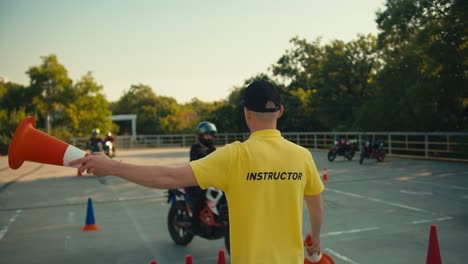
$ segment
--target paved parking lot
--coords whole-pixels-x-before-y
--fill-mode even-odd
[[[156,259],[158,264],[173,263],[185,263],[185,255],[191,255],[195,264],[216,263],[218,250],[224,247],[223,240],[210,241],[196,237],[187,247],[177,246],[171,241],[166,226],[168,208],[163,191],[143,187],[107,176],[103,182],[92,176],[78,177],[75,169],[27,162],[18,170],[8,169],[7,157],[0,156],[0,263],[148,263]],[[464,263],[468,257],[467,247],[468,241],[468,163],[446,162],[389,157],[382,163],[367,159],[362,166],[356,159],[348,161],[339,156],[334,162],[327,161],[325,152],[313,152],[320,173],[326,168],[328,179],[324,193],[325,221],[322,231],[322,247],[339,264],[410,263],[424,263],[426,258],[430,225],[436,224],[443,263]],[[117,159],[134,163],[178,165],[188,161],[188,149],[182,148],[119,151]],[[88,198],[92,198],[95,218],[100,230],[93,232],[81,232],[85,223]]]

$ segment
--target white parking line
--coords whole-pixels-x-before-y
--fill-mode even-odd
[[[336,252],[329,248],[325,248],[325,251],[329,252],[331,254],[337,258],[338,258],[348,263],[355,264],[359,264],[359,263],[352,260],[345,256],[343,256],[343,255]]]
[[[345,192],[328,188],[324,189],[326,190],[340,194],[352,197],[364,199],[376,202],[394,206],[410,210],[427,213],[433,214],[431,212],[421,209],[405,205],[397,203],[386,201],[376,198],[368,197],[352,193]]]
[[[435,183],[422,181],[412,180],[410,182],[418,183],[423,184],[435,186],[446,188],[449,188],[463,190],[468,190],[468,188],[464,187],[462,187],[454,185],[447,185]]]
[[[448,216],[446,217],[442,217],[434,219],[425,219],[413,221],[410,223],[414,224],[429,223],[444,221],[448,220],[452,220],[453,218]]]
[[[321,234],[321,237],[335,236],[348,234],[379,230],[382,228],[380,227],[366,227],[368,228],[354,229],[342,231],[337,231],[325,233]],[[416,224],[431,223],[443,221],[452,220],[453,218],[449,216],[445,216],[447,217],[441,217],[433,219],[425,219],[412,221],[411,224]],[[343,255],[336,252],[329,248],[325,248],[324,251],[328,252],[334,256],[335,257],[340,259],[345,262],[352,264],[359,264],[359,263]]]
[[[370,231],[378,230],[381,228],[379,227],[368,227],[370,228],[354,229],[342,231],[338,231],[321,234],[321,237],[332,236],[340,235],[345,234],[356,233]]]
[[[10,218],[9,223],[0,230],[0,241],[8,231],[9,227],[12,223],[16,221],[17,218],[21,212],[21,210],[17,210],[14,215]]]
[[[400,194],[401,193],[412,195],[422,196],[433,195],[433,193],[432,192],[418,191],[404,190],[400,190]]]
[[[122,199],[119,195],[117,191],[112,184],[109,185],[102,181],[99,181],[102,183],[107,184],[106,185],[112,192],[115,199],[119,201],[119,203],[124,210],[127,215],[135,228],[136,232],[151,256],[157,256],[157,253],[151,243],[151,238],[150,240],[143,228],[133,215],[133,214],[130,209],[126,202],[126,201],[130,199]]]

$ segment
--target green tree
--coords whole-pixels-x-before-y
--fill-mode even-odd
[[[325,53],[321,62],[322,67],[320,73],[322,82],[318,88],[316,104],[317,106],[317,114],[321,122],[327,130],[348,130],[352,127],[353,121],[352,117],[356,110],[370,93],[373,88],[372,81],[375,77],[377,64],[376,47],[376,38],[370,35],[367,36],[359,35],[357,39],[347,43],[342,41],[336,40],[325,46]]]
[[[18,124],[22,121],[22,119],[28,115],[36,116],[29,96],[27,88],[22,85],[10,82],[5,83],[0,81],[0,137],[1,153],[6,155],[7,151],[6,146],[9,144]]]
[[[137,134],[154,134],[167,133],[168,125],[168,116],[174,115],[177,111],[179,106],[174,98],[166,97],[158,97],[154,92],[150,86],[141,84],[137,85],[132,85],[128,91],[126,91],[116,104],[116,110],[115,114],[137,114]]]
[[[71,99],[64,111],[63,117],[61,120],[61,125],[62,133],[68,136],[82,137],[91,136],[92,129],[99,128],[102,132],[111,131],[116,131],[117,127],[110,118],[111,114],[109,104],[103,93],[103,86],[97,84],[91,72],[88,72],[74,85],[72,90],[68,91],[64,95]]]
[[[295,89],[301,88],[306,89],[315,89],[321,85],[322,81],[321,71],[322,63],[325,52],[325,50],[321,43],[321,38],[317,38],[311,44],[305,39],[300,39],[299,37],[295,37],[290,40],[292,44],[292,48],[286,51],[275,64],[271,66],[272,73],[275,78],[278,78],[280,83],[287,84],[288,88]]]
[[[56,55],[48,55],[50,56],[41,57],[43,63],[39,66],[31,66],[27,72],[30,78],[30,87],[29,87],[33,100],[32,102],[37,109],[39,119],[45,119],[45,125],[47,133],[51,132],[51,125],[53,125],[61,119],[66,106],[69,102],[69,98],[63,95],[68,92],[72,87],[72,80],[68,77],[68,73],[65,67],[58,62]]]
[[[332,129],[345,130],[351,127],[353,114],[367,96],[371,94],[378,64],[376,52],[376,38],[370,35],[358,35],[357,39],[348,43],[338,40],[333,41],[327,45],[322,45],[320,38],[310,43],[303,39],[295,38],[291,40],[293,48],[287,51],[272,67],[273,74],[284,84],[286,93],[283,100],[289,103],[285,109],[294,111],[292,116],[285,112],[284,119],[286,130],[295,131],[328,130]]]
[[[209,117],[208,119],[213,121],[217,126],[218,130],[221,132],[247,132],[248,130],[246,125],[244,116],[243,109],[240,105],[241,100],[242,101],[245,88],[252,80],[252,79],[244,82],[244,85],[240,86],[236,86],[232,88],[230,93],[226,100],[223,100],[219,102],[215,102]]]
[[[467,56],[468,41],[466,37],[468,30],[468,1],[446,0],[425,1],[421,0],[395,0],[386,2],[386,9],[377,13],[376,21],[381,32],[378,37],[378,42],[382,55],[384,66],[378,76],[377,82],[379,89],[374,102],[375,108],[368,107],[366,111],[360,112],[360,119],[373,116],[370,112],[375,112],[374,118],[388,121],[382,124],[382,129],[391,130],[433,131],[442,130],[462,130],[468,127],[467,109],[464,100],[468,98],[467,67],[468,63]]]
[[[32,99],[31,89],[23,85],[10,82],[4,83],[0,81],[0,101],[1,109],[8,111],[6,112],[12,111],[16,111],[21,108],[26,112],[31,115],[33,115],[37,112]]]

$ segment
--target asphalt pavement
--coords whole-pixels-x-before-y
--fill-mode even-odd
[[[26,162],[17,170],[8,169],[7,156],[0,156],[0,263],[123,263],[184,263],[187,255],[191,256],[194,264],[216,264],[219,249],[225,249],[223,240],[208,240],[196,237],[187,247],[178,246],[173,243],[167,230],[167,215],[169,207],[166,202],[165,191],[143,187],[112,177],[97,178],[89,175],[78,176],[77,170],[73,168]],[[361,166],[356,157],[350,162],[339,156],[334,162],[328,162],[325,152],[312,152],[321,175],[326,172],[328,180],[324,181],[326,188],[323,194],[325,215],[321,241],[324,251],[334,258],[336,264],[415,263],[425,263],[428,249],[430,226],[435,224],[443,263],[466,264],[468,239],[468,163],[397,158],[388,156],[384,162],[366,159]],[[175,166],[188,162],[188,148],[165,148],[161,149],[120,150],[115,159],[142,164],[161,164]],[[101,229],[91,232],[82,232],[86,222],[88,198],[92,201],[95,222]],[[308,220],[304,213],[304,224]],[[309,228],[304,227],[304,235]]]

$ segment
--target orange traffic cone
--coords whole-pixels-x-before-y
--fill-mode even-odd
[[[428,248],[427,255],[426,264],[440,264],[442,263],[440,251],[439,247],[439,243],[437,234],[436,227],[433,223],[430,228],[430,234]]]
[[[83,232],[88,231],[96,231],[100,229],[100,227],[95,223],[94,212],[91,198],[88,198],[87,208],[87,212],[85,225],[82,229]]]
[[[223,249],[220,249],[218,253],[218,260],[217,264],[226,264],[226,262],[225,253]]]
[[[322,177],[323,181],[328,181],[327,169],[325,167],[323,170]]]
[[[328,255],[327,254],[322,252],[318,254],[312,255],[308,255],[306,251],[306,256],[304,260],[304,264],[335,264],[334,260]],[[307,246],[312,246],[312,241],[310,235],[306,235],[306,241],[305,239],[304,244]]]
[[[186,258],[186,263],[184,264],[193,264],[193,260],[191,255],[187,255]]]
[[[17,128],[9,147],[8,160],[10,168],[17,169],[26,161],[31,161],[46,164],[65,166],[69,166],[70,161],[84,157],[86,152],[68,144],[39,130],[35,129],[35,121],[33,117],[29,116],[24,118]]]

